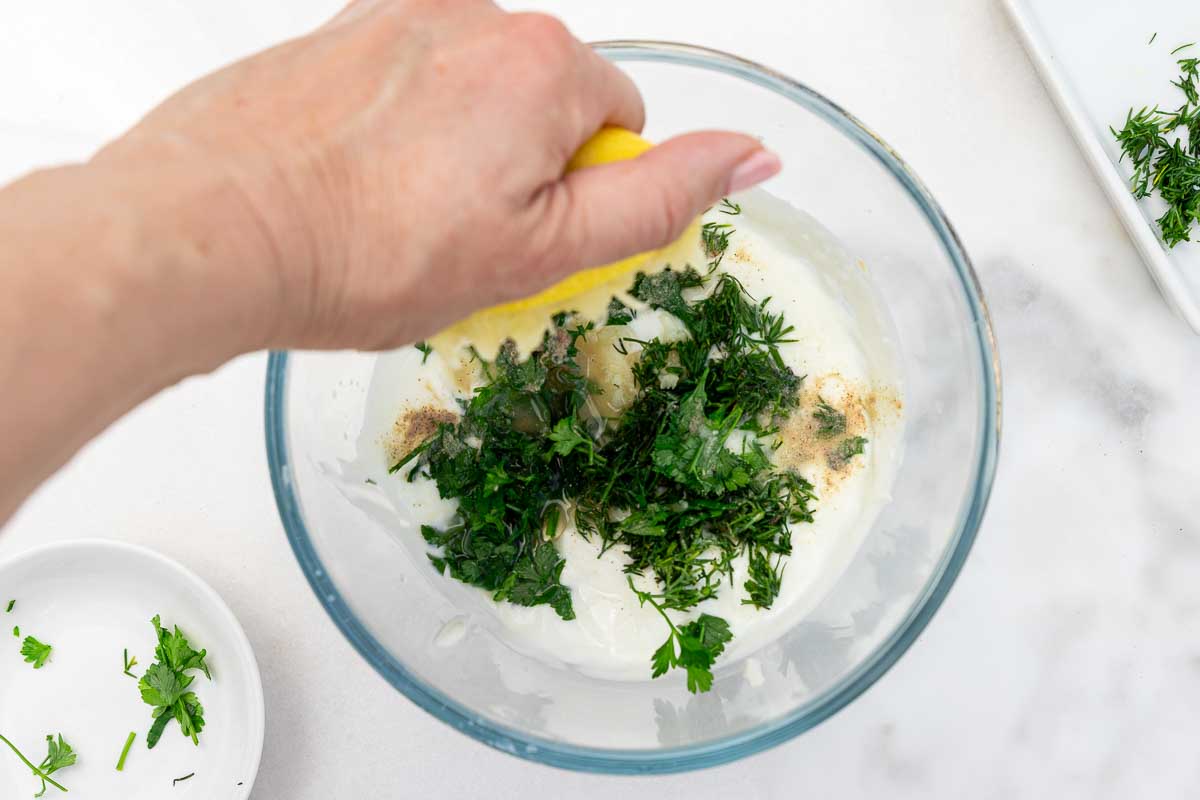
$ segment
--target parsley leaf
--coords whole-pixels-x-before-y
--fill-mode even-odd
[[[726,644],[733,638],[727,621],[722,618],[703,613],[695,620],[680,627],[675,625],[651,593],[636,590],[631,575],[628,579],[630,588],[638,598],[640,604],[648,603],[657,610],[667,623],[670,631],[667,639],[651,656],[652,678],[658,678],[672,668],[683,667],[687,674],[687,689],[693,693],[706,692],[711,688],[713,677],[711,669],[716,659],[723,651]]]
[[[22,644],[20,652],[26,662],[33,664],[33,669],[39,669],[44,666],[52,651],[52,646],[41,642],[33,636],[26,636]]]
[[[193,678],[177,672],[168,664],[160,663],[154,663],[146,672],[139,682],[139,689],[143,702],[153,706],[173,706],[182,696],[188,685],[192,682]]]
[[[171,632],[161,626],[160,618],[157,614],[152,621],[159,643],[156,649],[157,658],[178,672],[184,672],[195,669],[200,669],[210,681],[211,676],[205,663],[206,651],[202,650],[198,652],[191,647],[187,639],[177,625]]]
[[[424,341],[418,341],[412,346],[422,354],[421,364],[424,365],[426,362],[433,349],[431,345]]]
[[[569,590],[561,584],[560,579],[565,563],[552,544],[547,542],[538,546],[530,556],[525,556],[518,560],[509,580],[496,592],[495,599],[504,600],[525,606],[548,604],[566,621],[575,618]]]
[[[6,613],[10,613],[13,611],[15,604],[15,599],[11,599],[8,603],[6,607]]]
[[[604,459],[595,455],[594,441],[591,437],[580,431],[574,419],[564,417],[555,426],[549,435],[549,439],[555,444],[543,457],[548,461],[553,455],[568,456],[577,448],[582,448],[587,454],[589,464],[593,463],[598,459],[602,463]]]
[[[53,735],[46,735],[48,750],[46,758],[39,765],[43,780],[41,790],[33,796],[40,797],[45,794],[47,776],[61,769],[75,764],[77,757],[71,746],[59,734],[56,741]]]

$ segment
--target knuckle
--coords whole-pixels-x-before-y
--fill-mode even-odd
[[[529,50],[531,55],[550,62],[561,62],[569,59],[575,51],[575,39],[563,23],[551,15],[535,12],[525,12],[512,15],[511,23],[522,42]]]

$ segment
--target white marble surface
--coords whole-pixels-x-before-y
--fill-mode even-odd
[[[0,558],[41,542],[97,535],[147,544],[190,565],[223,595],[244,623],[261,662],[268,707],[267,742],[255,797],[265,800],[354,797],[601,797],[644,798],[705,797],[1193,797],[1200,779],[1196,748],[1200,699],[1200,490],[1200,341],[1170,316],[1043,91],[997,4],[991,0],[655,2],[545,2],[586,38],[644,37],[691,41],[745,54],[807,81],[856,113],[884,135],[930,185],[965,239],[990,301],[1005,371],[1005,424],[1000,475],[978,543],[956,587],[921,639],[890,673],[850,707],[799,739],[748,760],[699,774],[643,779],[607,778],[553,771],[490,750],[439,724],[390,688],[355,655],[321,611],[287,548],[270,493],[262,441],[263,355],[251,356],[163,393],[101,437],[42,489],[0,536]],[[313,24],[335,8],[333,1],[90,3],[47,0],[0,10],[0,175],[10,176],[40,162],[82,154],[135,119],[141,109],[200,71]]]

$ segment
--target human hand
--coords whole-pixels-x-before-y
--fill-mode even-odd
[[[767,178],[779,168],[778,160],[750,136],[709,131],[670,139],[634,161],[563,174],[564,165],[579,145],[605,123],[640,131],[644,119],[641,99],[631,80],[545,15],[504,13],[487,0],[357,0],[325,27],[214,73],[174,95],[93,160],[121,174],[141,170],[165,178],[150,182],[154,193],[172,194],[174,208],[196,198],[234,195],[238,203],[210,203],[204,210],[210,228],[239,247],[211,269],[237,271],[227,282],[244,306],[235,347],[387,348],[414,341],[481,307],[531,294],[575,270],[669,243],[703,209],[724,194]]]

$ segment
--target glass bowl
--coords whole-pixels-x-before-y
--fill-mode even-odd
[[[655,141],[694,128],[730,128],[754,133],[781,156],[786,169],[765,188],[819,219],[868,269],[891,317],[903,379],[905,415],[903,457],[891,498],[849,563],[810,613],[776,642],[753,654],[761,669],[747,670],[741,662],[719,663],[713,691],[693,697],[679,680],[621,682],[600,680],[523,655],[504,644],[464,609],[450,579],[434,574],[422,546],[402,543],[386,507],[363,500],[372,488],[353,474],[375,355],[359,353],[273,353],[269,361],[266,394],[266,436],[271,474],[280,515],[300,565],[325,609],[353,645],[392,685],[439,719],[499,750],[560,767],[610,773],[676,772],[728,762],[787,740],[840,710],[881,676],[913,642],[947,594],[973,542],[992,486],[999,434],[999,374],[992,332],[976,276],[952,227],[925,187],[889,147],[854,117],[801,83],[749,61],[712,50],[672,43],[620,41],[597,44],[597,50],[626,69],[642,90],[649,113],[646,135]]]

